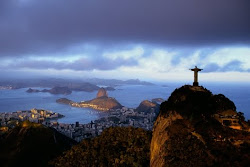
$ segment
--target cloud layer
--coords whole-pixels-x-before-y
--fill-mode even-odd
[[[53,53],[63,53],[76,45],[92,42],[108,46],[113,43],[157,43],[161,45],[209,45],[239,43],[249,44],[250,38],[250,12],[249,8],[250,4],[250,0],[211,0],[207,1],[193,0],[184,1],[180,0],[171,1],[171,0],[160,1],[130,0],[122,1],[110,0],[100,1],[86,0],[82,1],[54,0],[42,0],[38,1],[26,0],[0,0],[0,56],[9,56],[44,55]]]
[[[96,57],[93,57],[85,55],[81,55],[65,57],[62,59],[57,57],[53,59],[51,58],[43,58],[31,57],[24,59],[13,58],[11,62],[9,58],[2,62],[1,65],[2,69],[12,69],[21,70],[25,69],[38,70],[46,70],[50,69],[59,70],[86,71],[91,71],[96,70],[103,71],[122,70],[127,69],[128,71],[132,69],[145,72],[150,71],[156,73],[168,73],[175,72],[179,73],[187,71],[190,68],[196,65],[204,69],[205,73],[214,72],[250,72],[250,48],[245,47],[229,48],[200,49],[186,50],[178,48],[176,49],[150,47],[141,45],[142,46],[135,46],[131,48],[118,51],[104,51]]]
[[[41,73],[62,73],[69,75],[76,74],[97,75],[115,77],[164,78],[177,76],[181,78],[185,76],[188,69],[196,65],[204,69],[204,74],[229,72],[250,73],[250,17],[250,0],[211,0],[207,1],[193,0],[162,0],[156,1],[134,0],[119,1],[115,0],[70,0],[36,0],[0,0],[0,75],[7,75],[10,71],[14,74],[19,71],[30,71]]]

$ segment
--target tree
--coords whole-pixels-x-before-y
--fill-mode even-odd
[[[240,121],[245,121],[244,113],[240,112],[238,112],[237,115],[238,116]]]

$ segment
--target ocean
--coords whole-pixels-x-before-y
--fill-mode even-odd
[[[58,120],[58,122],[65,123],[74,123],[77,121],[84,124],[97,119],[105,115],[105,113],[91,109],[87,108],[75,108],[67,105],[55,103],[58,98],[67,98],[71,100],[79,102],[92,99],[96,97],[97,91],[93,92],[80,92],[74,91],[69,95],[55,95],[48,93],[38,92],[40,93],[28,93],[25,91],[29,88],[22,88],[24,89],[8,90],[0,90],[0,112],[13,112],[23,110],[29,110],[33,108],[50,110],[65,115],[65,117]],[[175,89],[185,84],[186,83],[178,83],[170,82],[168,83],[162,83],[150,86],[142,85],[127,85],[117,86],[115,91],[108,91],[108,95],[115,98],[124,106],[131,108],[135,108],[139,105],[141,101],[146,100],[150,100],[154,98],[162,98],[166,101],[168,98]],[[249,106],[250,100],[250,84],[242,83],[214,83],[209,82],[201,84],[209,90],[214,94],[223,94],[235,103],[237,110],[243,112],[246,118],[246,119],[250,119],[250,110]],[[44,89],[42,88],[34,88],[37,89]]]

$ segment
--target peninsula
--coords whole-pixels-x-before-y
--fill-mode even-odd
[[[109,97],[108,96],[107,92],[105,88],[100,88],[97,94],[97,97],[91,100],[79,102],[74,102],[66,98],[63,98],[56,100],[56,102],[70,105],[74,107],[91,108],[102,111],[108,111],[112,109],[118,109],[122,108],[122,106],[115,98]]]

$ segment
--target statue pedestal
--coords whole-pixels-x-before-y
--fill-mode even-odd
[[[193,86],[199,86],[199,83],[197,82],[193,82]]]

